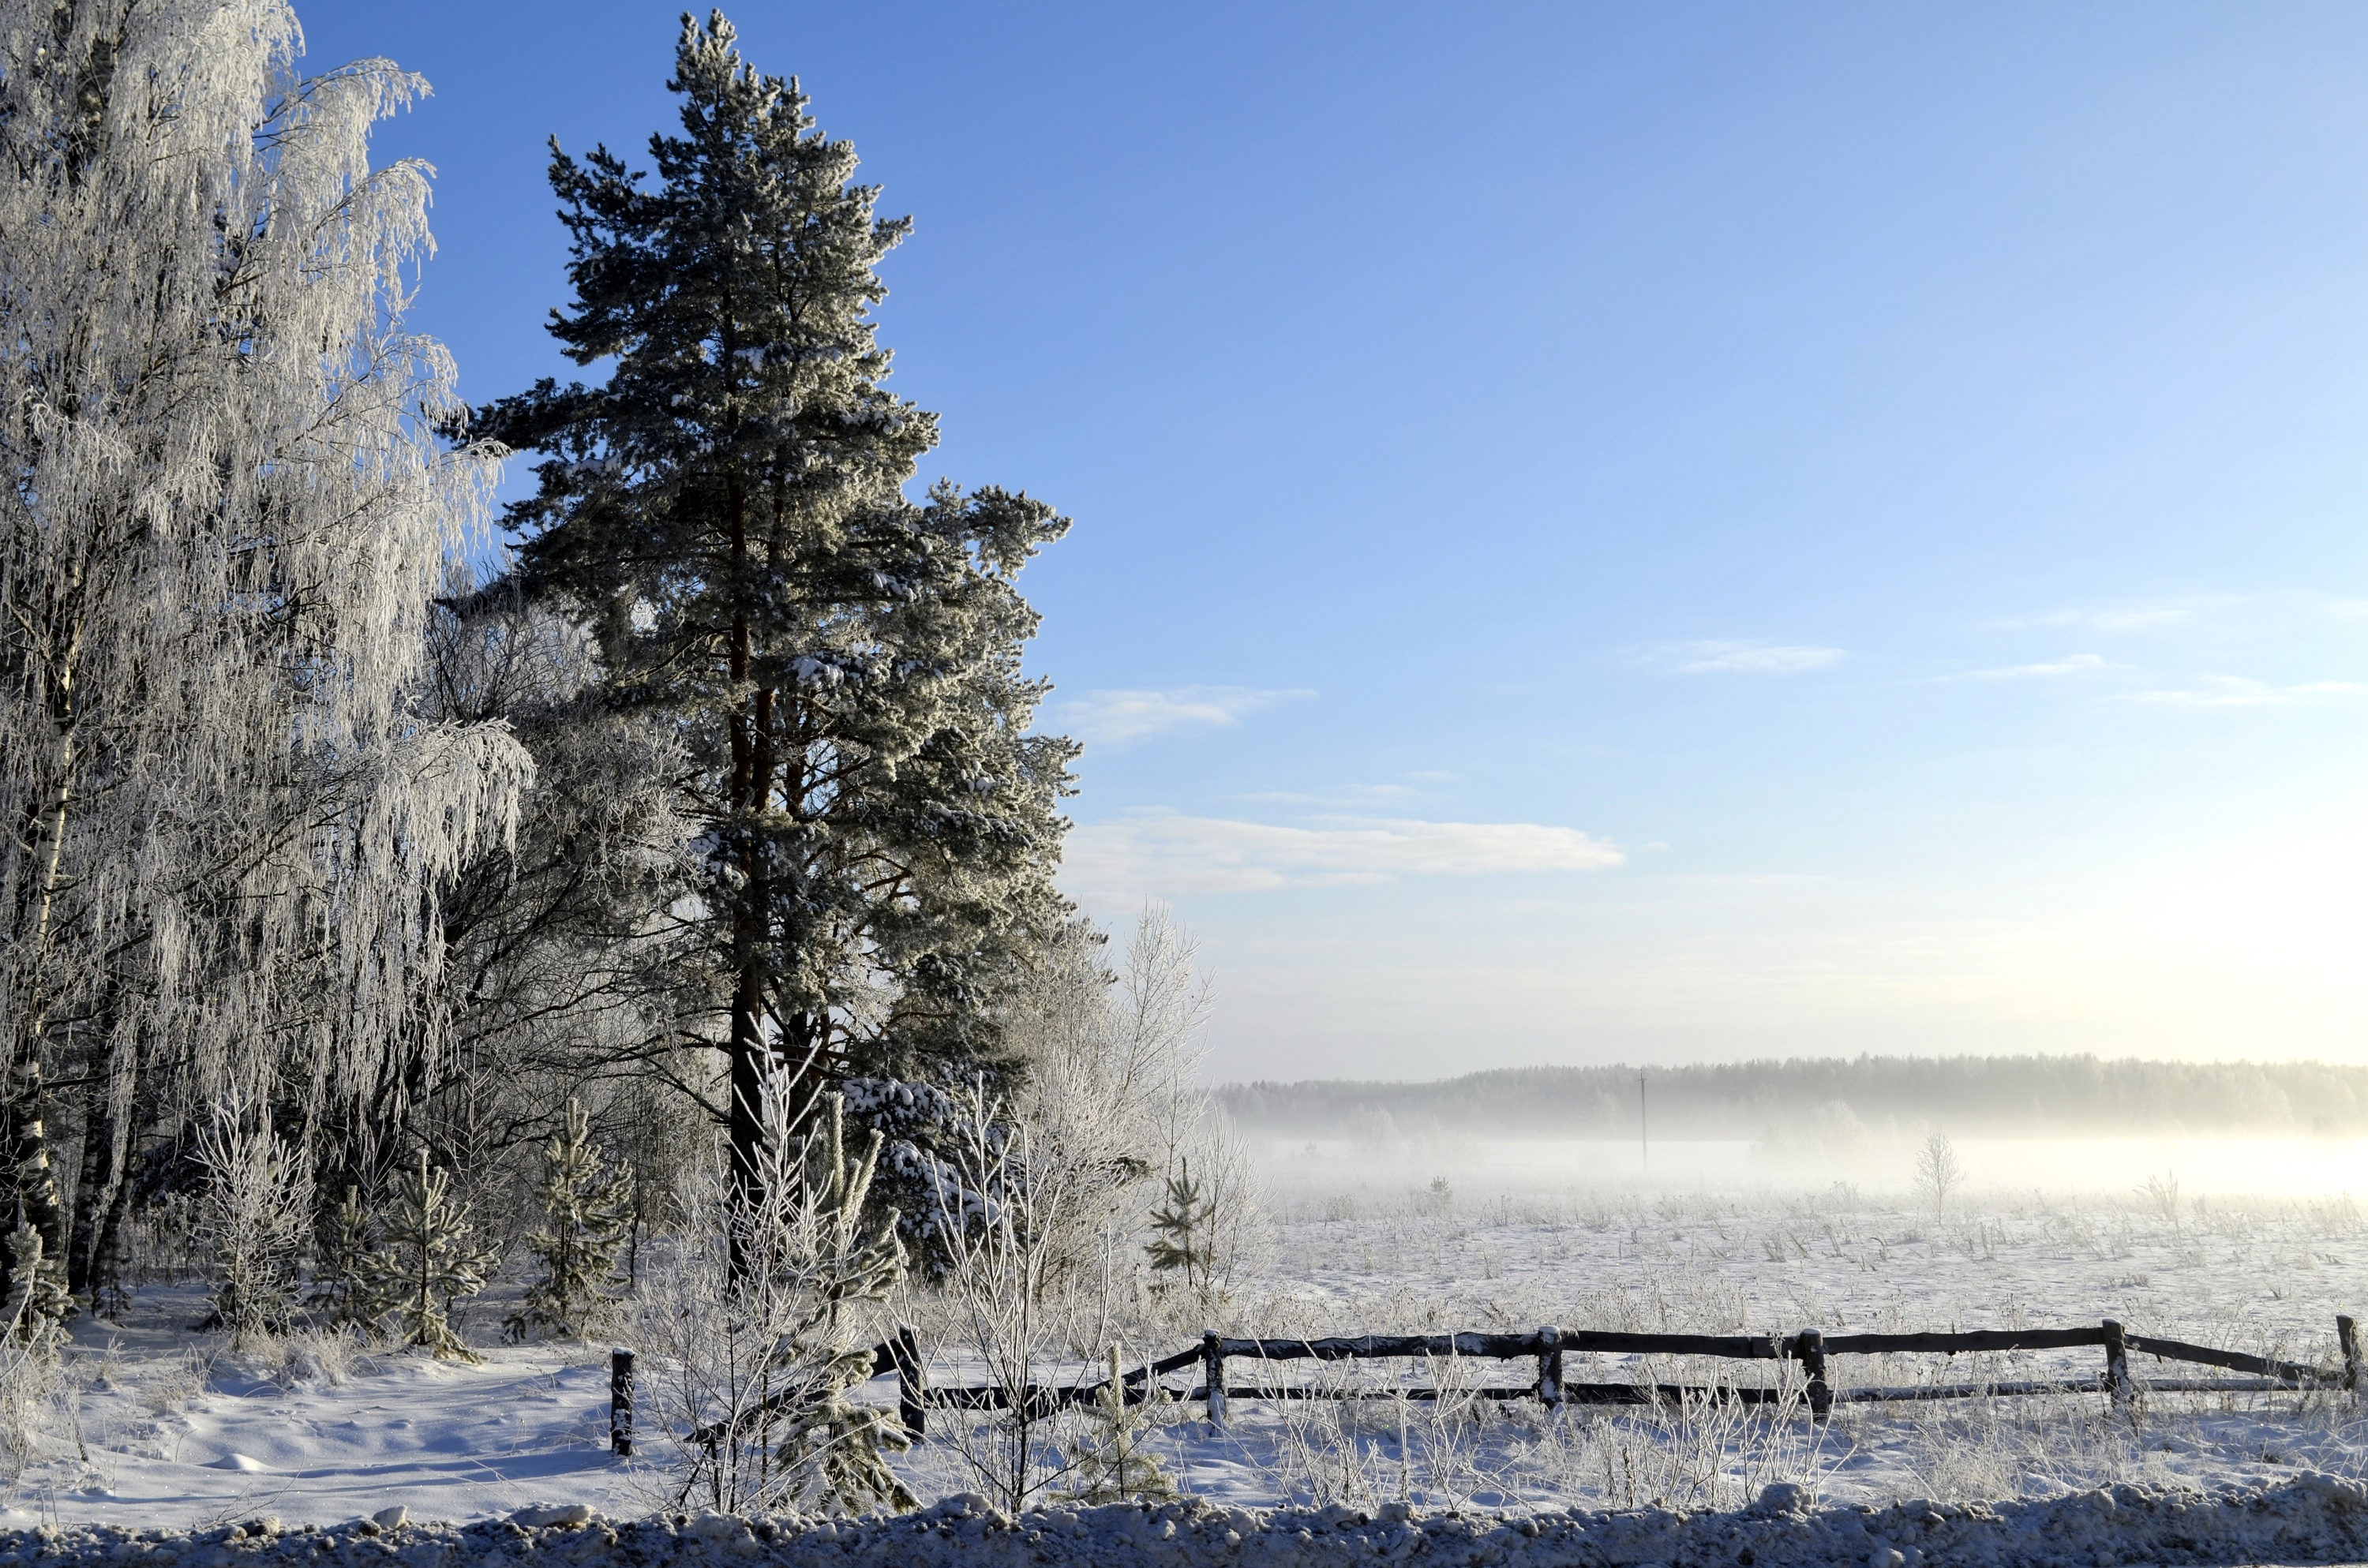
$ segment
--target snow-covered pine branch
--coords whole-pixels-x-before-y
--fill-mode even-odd
[[[497,1257],[473,1245],[473,1227],[466,1210],[452,1197],[450,1171],[432,1166],[427,1151],[420,1150],[416,1166],[398,1185],[381,1228],[381,1243],[364,1266],[363,1289],[381,1322],[392,1317],[396,1344],[428,1349],[433,1357],[478,1360],[455,1330],[449,1315],[453,1302],[480,1293]]]
[[[542,384],[483,411],[487,433],[540,456],[538,494],[510,508],[526,588],[581,607],[598,632],[607,687],[617,705],[683,738],[677,800],[704,852],[694,886],[669,905],[694,943],[677,1026],[721,1053],[727,1076],[714,1105],[728,1125],[741,1201],[751,1201],[759,1158],[758,1082],[777,1061],[823,1075],[961,1080],[1011,1065],[1000,1028],[1030,951],[1058,928],[1068,909],[1053,886],[1075,744],[1030,731],[1045,685],[1024,673],[1019,653],[1038,623],[1013,581],[1026,561],[1068,526],[1048,505],[1012,491],[935,489],[918,505],[904,493],[936,438],[935,417],[892,394],[871,312],[886,292],[875,269],[909,224],[876,214],[877,188],[857,183],[854,149],[818,131],[796,83],[748,68],[720,13],[706,24],[686,17],[674,64],[682,131],[652,140],[653,182],[602,148],[580,158],[554,150],[550,175],[572,237],[571,301],[552,328],[571,358],[608,369],[600,386]]]
[[[311,1221],[314,1192],[309,1153],[289,1145],[270,1124],[268,1107],[256,1108],[246,1096],[233,1093],[215,1104],[211,1121],[199,1131],[195,1152],[207,1181],[199,1210],[201,1233],[214,1254],[215,1315],[238,1346],[287,1327],[295,1306],[298,1261]]]

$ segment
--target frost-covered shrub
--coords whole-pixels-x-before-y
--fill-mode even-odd
[[[521,1310],[507,1320],[509,1333],[518,1339],[537,1329],[564,1337],[582,1335],[597,1312],[612,1300],[618,1256],[629,1235],[632,1220],[632,1171],[612,1167],[592,1142],[588,1119],[577,1102],[570,1101],[564,1124],[544,1146],[545,1175],[539,1189],[542,1209],[542,1223],[526,1237],[526,1244],[541,1264],[542,1275],[527,1288]]]
[[[850,1397],[872,1374],[871,1346],[889,1331],[887,1302],[904,1276],[904,1259],[893,1214],[872,1221],[865,1214],[882,1142],[876,1130],[860,1156],[846,1149],[844,1104],[832,1095],[805,1116],[787,1072],[776,1072],[762,1085],[759,1110],[765,1135],[755,1167],[739,1179],[720,1155],[689,1171],[680,1191],[678,1249],[667,1267],[652,1270],[637,1298],[636,1324],[645,1387],[672,1455],[670,1504],[696,1499],[723,1513],[785,1509],[848,1513],[916,1504],[883,1456],[908,1442],[890,1414]]]
[[[1036,1395],[1040,1386],[1064,1380],[1049,1375],[1076,1318],[1074,1301],[1063,1290],[1063,1220],[1087,1200],[1083,1172],[1073,1162],[1041,1154],[1031,1128],[1002,1119],[999,1106],[973,1088],[960,1139],[949,1149],[946,1176],[937,1193],[939,1234],[948,1260],[939,1286],[948,1335],[979,1366],[997,1404],[974,1419],[950,1421],[945,1439],[984,1494],[1013,1514],[1040,1495],[1064,1485],[1081,1458],[1070,1444],[1079,1420],[1075,1411],[1046,1406]]]
[[[1130,1403],[1118,1349],[1114,1346],[1108,1352],[1106,1379],[1086,1408],[1086,1428],[1076,1439],[1071,1457],[1076,1478],[1070,1494],[1077,1502],[1102,1503],[1173,1497],[1178,1490],[1174,1481],[1147,1445],[1147,1437],[1162,1425],[1168,1404],[1163,1385],[1146,1371],[1142,1378],[1143,1398]]]
[[[0,1484],[12,1488],[36,1457],[40,1437],[54,1423],[64,1390],[60,1351],[63,1313],[41,1303],[36,1293],[42,1275],[40,1234],[20,1221],[13,1239],[17,1257],[30,1267],[20,1271],[6,1302],[0,1305]]]
[[[1948,1198],[1964,1186],[1965,1175],[1952,1144],[1945,1133],[1936,1131],[1930,1135],[1918,1153],[1915,1179],[1917,1191],[1931,1207],[1936,1216],[1944,1212]]]
[[[1196,968],[1196,944],[1164,908],[1152,904],[1136,920],[1123,959],[1114,970],[1101,960],[1101,937],[1085,926],[1071,927],[1042,957],[1033,983],[1016,1004],[1012,1033],[1028,1061],[1028,1078],[1004,1112],[1027,1132],[1030,1165],[1038,1182],[1057,1179],[1064,1201],[1038,1217],[1044,1275],[1065,1304],[1063,1326],[1071,1351],[1096,1356],[1110,1342],[1114,1315],[1143,1308],[1166,1330],[1177,1315],[1201,1317],[1256,1260],[1265,1229],[1253,1168],[1225,1118],[1201,1086],[1199,1033],[1212,1002]],[[1172,1281],[1188,1287],[1151,1301],[1140,1286]]]
[[[214,1261],[214,1315],[238,1347],[287,1328],[295,1306],[298,1264],[314,1199],[310,1156],[281,1140],[263,1111],[250,1112],[244,1097],[231,1095],[217,1104],[211,1121],[196,1138],[196,1155],[206,1180],[199,1209],[199,1232],[211,1248]]]

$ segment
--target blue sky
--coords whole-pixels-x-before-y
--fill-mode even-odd
[[[899,391],[944,416],[933,473],[1028,488],[1076,517],[1076,531],[1030,572],[1054,722],[1088,741],[1065,886],[1108,920],[1164,897],[1199,934],[1220,995],[1211,1065],[1218,1076],[1436,1076],[1496,1064],[1873,1051],[2020,1051],[2368,1059],[2368,9],[2333,6],[904,6],[745,7],[734,17],[760,66],[795,74],[917,233],[886,267]],[[676,11],[657,5],[301,5],[315,66],[381,52],[428,76],[437,96],[381,132],[381,151],[435,162],[438,243],[418,308],[482,399],[564,369],[538,326],[564,287],[541,142],[638,149],[662,122]]]

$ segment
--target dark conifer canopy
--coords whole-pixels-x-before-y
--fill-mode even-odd
[[[573,600],[599,625],[614,699],[678,729],[690,762],[679,786],[707,853],[696,921],[712,964],[695,1027],[731,1055],[736,1097],[773,1062],[861,1076],[959,1076],[1002,1063],[997,1016],[1021,960],[1068,912],[1053,888],[1073,742],[1028,733],[1046,685],[1023,674],[1019,652],[1038,622],[1013,577],[1067,522],[1025,494],[939,484],[919,503],[904,493],[936,438],[936,419],[885,390],[890,355],[875,341],[876,266],[910,224],[876,216],[877,189],[856,184],[854,149],[818,131],[797,85],[744,65],[720,13],[702,27],[686,17],[671,87],[682,99],[681,134],[652,139],[653,181],[602,147],[579,161],[554,147],[551,176],[573,239],[574,302],[551,325],[575,361],[613,367],[602,385],[543,383],[481,413],[484,434],[541,455],[538,494],[509,508],[529,588]]]

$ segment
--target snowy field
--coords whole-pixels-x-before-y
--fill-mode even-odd
[[[1670,1151],[1657,1187],[1607,1166],[1566,1182],[1574,1153],[1530,1151],[1528,1164],[1402,1150],[1385,1163],[1305,1146],[1266,1153],[1272,1225],[1261,1266],[1205,1325],[1234,1334],[1292,1335],[1569,1327],[1767,1333],[2078,1324],[2112,1316],[2135,1331],[2317,1363],[2335,1358],[2334,1314],[2368,1307],[2368,1221],[2341,1189],[2355,1146],[2327,1150],[2332,1182],[2259,1194],[2201,1187],[2188,1172],[2215,1168],[2194,1150],[2180,1152],[2176,1195],[2162,1148],[2123,1149],[2120,1180],[2052,1194],[1987,1183],[1936,1217],[1901,1194],[1801,1185]],[[1173,1406],[1152,1444],[1189,1495],[1214,1506],[1520,1513],[1554,1508],[1737,1510],[1778,1492],[1824,1505],[2066,1499],[2118,1485],[2157,1494],[2368,1474],[2368,1427],[2344,1395],[2276,1392],[2155,1397],[2120,1419],[2095,1395],[1839,1408],[1822,1430],[1796,1410],[1748,1414],[1733,1406],[1572,1412],[1547,1423],[1531,1402],[1374,1400],[1281,1404],[1239,1402],[1220,1430],[1194,1405]],[[120,1324],[80,1320],[57,1386],[7,1415],[33,1447],[7,1493],[7,1525],[219,1526],[259,1517],[328,1526],[402,1506],[413,1519],[466,1521],[581,1502],[615,1519],[675,1511],[666,1446],[644,1429],[643,1458],[623,1462],[607,1452],[607,1346],[502,1346],[495,1332],[516,1286],[472,1304],[463,1325],[483,1363],[441,1363],[306,1335],[244,1358],[188,1328],[203,1312],[200,1286],[160,1283],[140,1290]],[[2095,1372],[2096,1352],[1991,1358],[1837,1358],[1837,1386]],[[1571,1358],[1571,1381],[1767,1381],[1774,1367]],[[956,1413],[931,1411],[936,1437],[897,1461],[925,1501],[977,1489],[941,1435]],[[1480,1366],[1367,1365],[1315,1375],[1420,1383],[1526,1382],[1530,1362]],[[1199,1335],[1199,1314],[1167,1302],[1125,1345],[1130,1358],[1179,1349]],[[959,1348],[939,1346],[938,1379],[959,1381]]]

